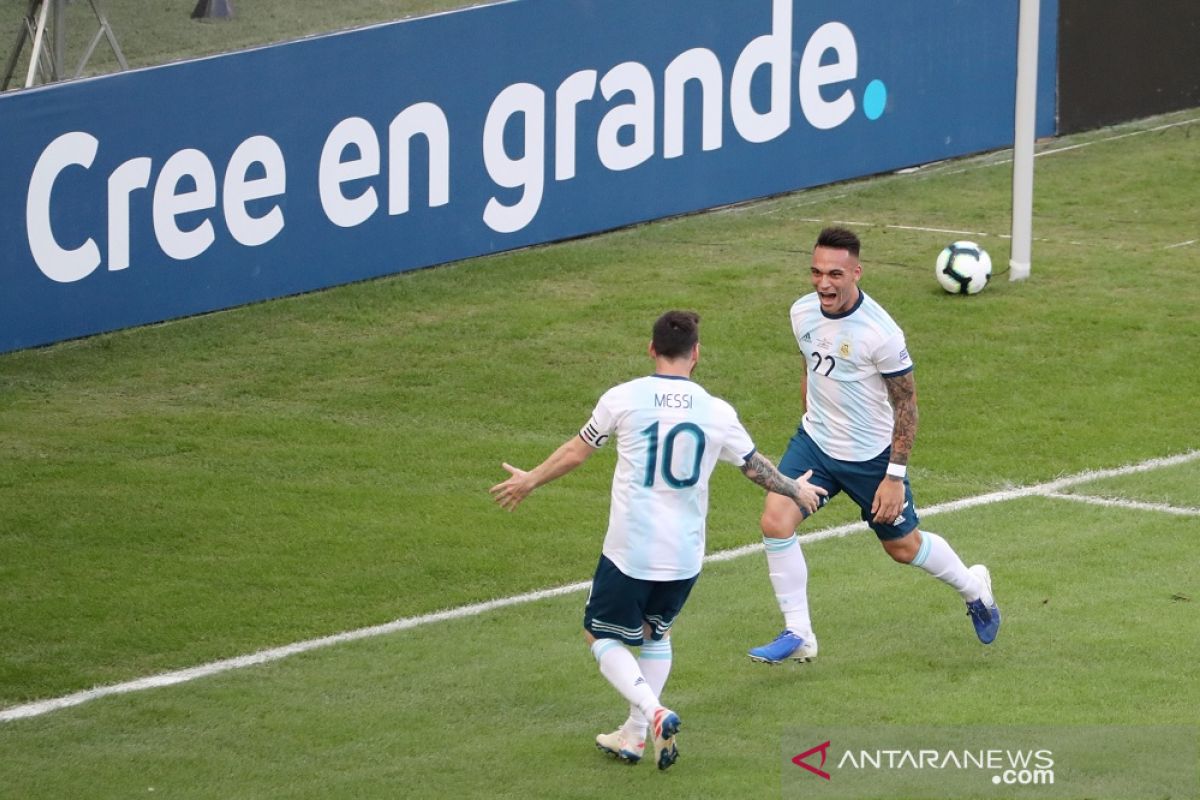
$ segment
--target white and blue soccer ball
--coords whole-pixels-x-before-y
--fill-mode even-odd
[[[977,294],[987,285],[992,273],[992,265],[990,257],[986,251],[976,243],[968,241],[957,241],[944,248],[938,256],[936,262],[936,278],[945,291],[954,294]]]

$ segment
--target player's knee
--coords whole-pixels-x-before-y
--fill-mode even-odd
[[[919,539],[914,535],[907,535],[899,539],[881,541],[882,546],[889,556],[898,563],[905,564],[911,563],[916,556],[920,545]]]
[[[789,515],[781,514],[776,509],[767,508],[760,518],[760,529],[764,537],[786,539],[795,533],[795,520]]]

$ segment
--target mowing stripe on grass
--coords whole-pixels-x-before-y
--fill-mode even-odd
[[[104,697],[170,686],[229,671],[281,660],[290,656],[338,644],[389,634],[429,624],[475,616],[497,609],[582,591],[588,588],[590,580],[445,610],[295,643],[246,655],[112,685],[98,687],[56,698],[0,709],[0,723],[44,714],[78,705]],[[1200,451],[1193,450],[1173,456],[1153,459],[1112,469],[1084,472],[1040,484],[989,493],[948,502],[922,509],[923,517],[1032,496],[1063,497],[1075,500],[1079,496],[1059,494],[1062,489],[1100,479],[1122,476],[1186,463],[1200,458]],[[866,523],[858,522],[815,531],[799,537],[800,542],[809,543],[867,530]],[[761,541],[756,543],[715,553],[705,558],[705,563],[726,561],[762,551]],[[1106,500],[1130,508],[1148,508],[1160,511],[1173,508]]]

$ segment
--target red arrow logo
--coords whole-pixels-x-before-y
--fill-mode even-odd
[[[827,751],[830,746],[830,741],[827,741],[822,744],[816,746],[792,758],[792,762],[798,766],[803,768],[826,780],[831,780],[831,775],[823,770],[806,763],[805,759],[815,753],[820,752],[820,766],[824,766],[827,756]]]

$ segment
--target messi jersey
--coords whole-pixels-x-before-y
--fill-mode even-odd
[[[884,378],[905,374],[914,368],[901,329],[880,305],[860,290],[859,300],[853,308],[841,314],[829,315],[822,311],[817,293],[806,295],[795,302],[790,311],[793,331],[806,362],[807,388],[803,428],[826,454],[839,460],[866,461],[876,457],[891,444],[894,423],[893,410],[888,399]]]
[[[610,517],[602,552],[625,574],[637,579],[663,581],[691,578],[700,572],[704,553],[709,479],[718,459],[741,467],[756,449],[730,404],[711,395],[697,383],[683,377],[654,375],[635,379],[606,391],[579,435],[592,447],[602,447],[611,436],[616,438],[617,462],[612,483]]]

